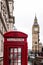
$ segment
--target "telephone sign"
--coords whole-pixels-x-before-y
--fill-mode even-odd
[[[24,32],[14,31],[10,31],[12,32],[8,32],[4,34],[4,60],[3,65],[27,65],[27,59],[28,61],[27,56],[27,49],[28,51],[27,42],[27,34],[23,33]]]

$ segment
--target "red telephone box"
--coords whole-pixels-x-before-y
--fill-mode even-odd
[[[3,65],[27,65],[27,59],[28,61],[27,56],[27,49],[28,51],[27,47],[28,49],[27,44],[27,34],[23,33],[24,32],[14,31],[10,31],[12,32],[8,32],[4,34],[4,61]]]

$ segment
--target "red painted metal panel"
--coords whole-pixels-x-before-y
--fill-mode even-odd
[[[4,61],[3,65],[10,65],[9,62],[9,56],[10,52],[9,49],[12,48],[18,48],[16,49],[21,48],[21,57],[22,55],[21,60],[21,65],[27,65],[27,47],[28,49],[27,44],[27,35],[24,33],[16,31],[10,31],[12,32],[8,32],[4,34]],[[6,40],[9,38],[23,38],[25,40],[23,41],[10,41]],[[14,61],[12,65],[16,65],[14,63]],[[18,63],[16,64],[18,65]],[[13,54],[14,56],[14,53]]]
[[[28,35],[22,32],[18,31],[11,31],[6,33],[5,32],[4,37],[13,37],[18,38],[19,37],[23,38],[27,38]]]

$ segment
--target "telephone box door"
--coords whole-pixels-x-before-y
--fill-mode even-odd
[[[24,54],[25,54],[24,50],[24,46],[18,46],[20,47],[17,46],[13,47],[9,46],[11,47],[6,47],[7,49],[6,53],[7,53],[6,63],[8,63],[5,65],[24,65],[23,61],[24,63],[25,61]]]
[[[10,52],[9,55],[9,65],[22,65],[21,62],[22,57],[21,56],[21,52],[22,54],[21,48],[10,48],[9,51]]]

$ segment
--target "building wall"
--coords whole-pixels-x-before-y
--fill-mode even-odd
[[[3,20],[3,24],[4,23],[7,30],[8,31],[7,23],[9,22],[8,11],[7,10],[7,6],[5,0],[1,0],[1,15]]]
[[[3,65],[3,57],[4,45],[4,39],[3,34],[9,31],[13,30],[14,22],[13,9],[13,1],[12,0],[0,0],[0,65]],[[8,5],[11,4],[10,6]],[[10,1],[10,3],[8,2]]]
[[[42,52],[42,43],[39,43],[39,52]]]

